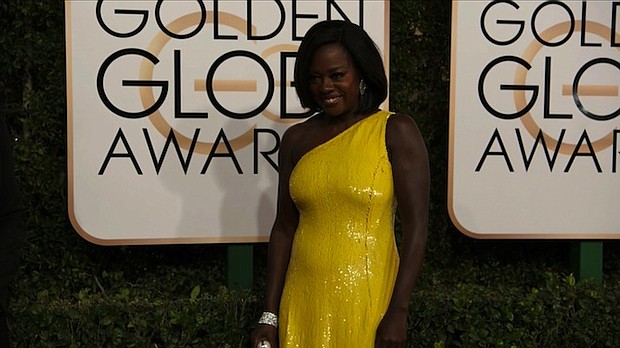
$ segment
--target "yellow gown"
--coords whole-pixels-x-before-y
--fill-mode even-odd
[[[280,347],[321,348],[373,347],[376,329],[389,304],[398,268],[399,259],[393,231],[395,204],[391,165],[388,158],[384,134],[390,112],[380,111],[356,123],[335,137],[311,150],[298,161],[290,177],[290,192],[300,214],[280,305]]]

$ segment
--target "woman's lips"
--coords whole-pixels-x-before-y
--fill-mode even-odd
[[[340,96],[337,96],[333,97],[328,97],[323,100],[325,105],[328,106],[334,105],[340,100]]]

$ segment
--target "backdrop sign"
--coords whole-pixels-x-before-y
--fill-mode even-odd
[[[620,99],[618,91],[620,80],[620,1],[513,1],[453,1],[449,176],[449,211],[453,221],[464,234],[480,238],[572,238],[579,239],[620,238],[620,217],[617,200],[620,195]]]
[[[326,19],[347,19],[364,27],[383,51],[387,67],[389,40],[388,1],[338,0],[285,1],[281,0],[242,1],[98,1],[66,0],[69,214],[74,227],[83,238],[98,244],[140,244],[241,242],[267,241],[275,214],[277,177],[277,154],[282,133],[288,126],[310,115],[301,107],[292,85],[293,68],[298,44],[312,23]]]

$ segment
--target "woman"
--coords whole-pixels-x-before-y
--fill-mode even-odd
[[[318,111],[315,115],[285,131],[279,154],[279,181],[277,215],[270,238],[264,312],[252,336],[253,348],[267,343],[272,347],[336,347],[406,347],[407,320],[410,297],[423,260],[426,239],[429,186],[428,158],[423,140],[414,121],[407,115],[378,110],[388,94],[387,80],[380,53],[369,35],[357,25],[344,21],[325,21],[316,24],[308,31],[299,48],[294,73],[297,93],[303,106]],[[393,226],[396,206],[402,223],[403,236],[400,257],[395,243]]]

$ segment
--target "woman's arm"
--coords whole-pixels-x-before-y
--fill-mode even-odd
[[[279,305],[289,261],[294,234],[297,227],[299,217],[298,212],[289,194],[289,179],[294,165],[293,146],[298,133],[297,127],[293,126],[287,130],[283,136],[278,158],[279,164],[278,195],[277,211],[269,242],[267,272],[267,280],[264,301],[264,311],[271,312],[277,315],[279,310]],[[263,340],[269,341],[272,347],[277,347],[277,329],[269,325],[260,325],[252,332],[252,347],[256,347],[257,343]]]
[[[394,114],[389,118],[386,133],[386,143],[392,167],[395,192],[402,229],[402,241],[400,253],[400,264],[391,299],[385,315],[377,330],[376,347],[405,347],[407,335],[407,320],[410,298],[422,265],[425,253],[427,233],[430,175],[427,151],[421,134],[413,119],[403,114]]]

